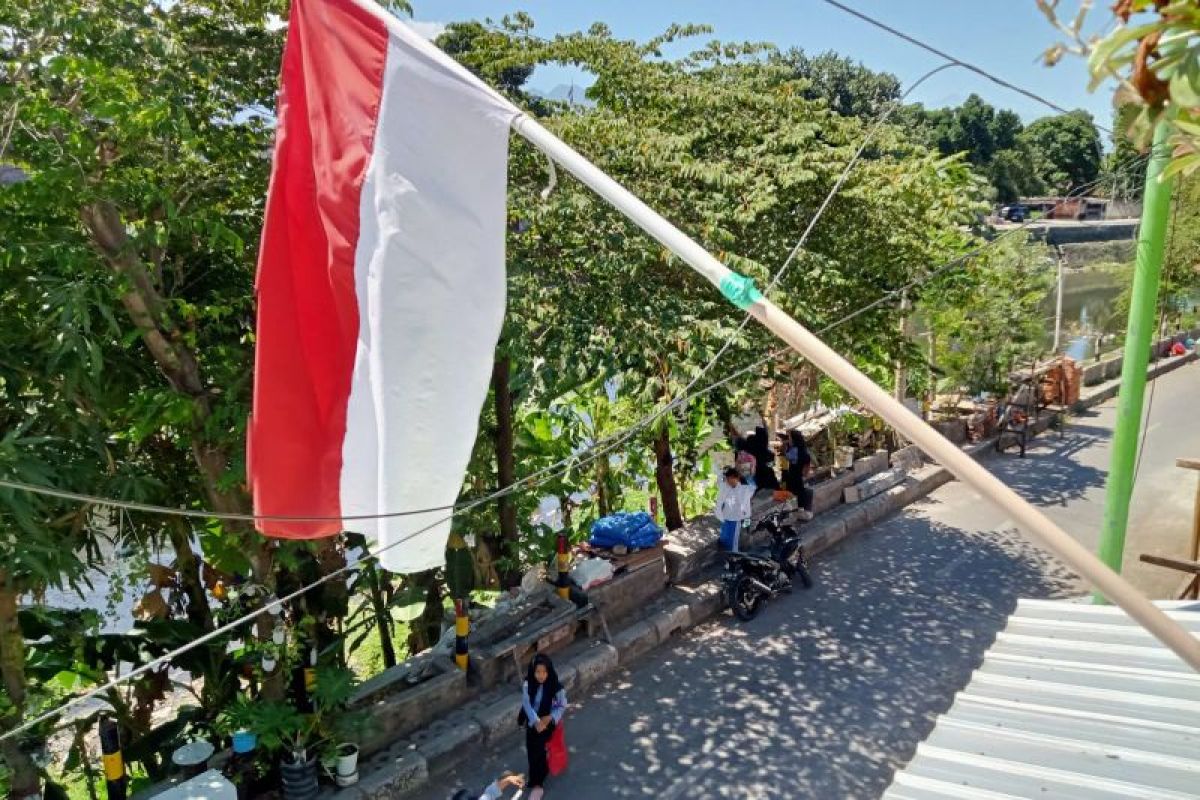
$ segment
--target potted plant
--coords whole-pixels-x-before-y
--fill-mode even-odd
[[[349,786],[357,781],[357,762],[359,751],[357,740],[362,728],[363,712],[349,710],[348,704],[359,684],[350,669],[328,666],[317,669],[312,695],[316,732],[323,739],[324,763],[327,771],[339,786]]]

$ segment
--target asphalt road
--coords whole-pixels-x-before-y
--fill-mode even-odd
[[[1053,559],[1018,536],[1005,516],[964,486],[952,482],[921,502],[853,537],[815,564],[815,588],[772,602],[754,622],[742,625],[723,615],[645,657],[573,703],[566,725],[572,767],[549,783],[547,797],[567,800],[755,798],[877,798],[966,681],[1020,597],[1063,597],[1081,594],[1080,582]],[[1132,560],[1141,552],[1182,553],[1188,535],[1196,476],[1173,467],[1176,456],[1200,455],[1200,428],[1194,415],[1198,365],[1190,365],[1159,380],[1134,504],[1128,551]],[[1013,455],[990,459],[989,466],[1086,544],[1093,545],[1102,513],[1103,483],[1115,403],[1072,420],[1063,440],[1044,435],[1022,461]],[[443,800],[456,786],[477,787],[504,769],[525,770],[523,746],[516,741],[498,753],[482,753],[420,795],[420,800]],[[1173,587],[1177,578],[1132,563],[1129,572],[1144,589]]]

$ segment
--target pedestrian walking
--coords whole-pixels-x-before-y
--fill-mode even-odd
[[[724,479],[718,484],[718,496],[714,513],[721,524],[719,544],[722,548],[731,552],[737,552],[740,529],[743,523],[751,517],[751,499],[754,493],[754,488],[744,483],[738,470],[731,468],[725,470]]]
[[[518,719],[520,725],[525,728],[526,747],[529,771],[526,785],[530,790],[529,800],[540,800],[544,792],[544,783],[550,771],[547,748],[552,735],[561,723],[567,704],[566,694],[549,657],[538,653],[533,659],[528,669],[526,678],[522,685],[522,706]]]

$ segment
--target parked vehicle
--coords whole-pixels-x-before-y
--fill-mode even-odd
[[[1025,222],[1028,216],[1028,210],[1025,206],[1017,204],[1006,206],[1001,209],[1001,215],[1003,219],[1012,222],[1020,223]]]
[[[785,511],[781,510],[769,514],[755,526],[755,530],[766,530],[772,539],[767,549],[727,554],[723,579],[724,598],[736,617],[744,622],[757,616],[763,602],[791,589],[795,579],[806,589],[813,585],[807,558],[797,529],[784,521]]]

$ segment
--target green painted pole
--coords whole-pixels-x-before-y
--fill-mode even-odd
[[[1169,215],[1172,180],[1158,180],[1170,159],[1167,141],[1170,126],[1161,121],[1155,132],[1153,148],[1146,175],[1135,268],[1118,400],[1117,418],[1113,437],[1111,461],[1107,480],[1105,512],[1098,550],[1099,559],[1119,574],[1122,567],[1127,524],[1137,455],[1147,371],[1152,342],[1157,333],[1157,301]],[[1107,602],[1098,592],[1094,597],[1097,603]]]

